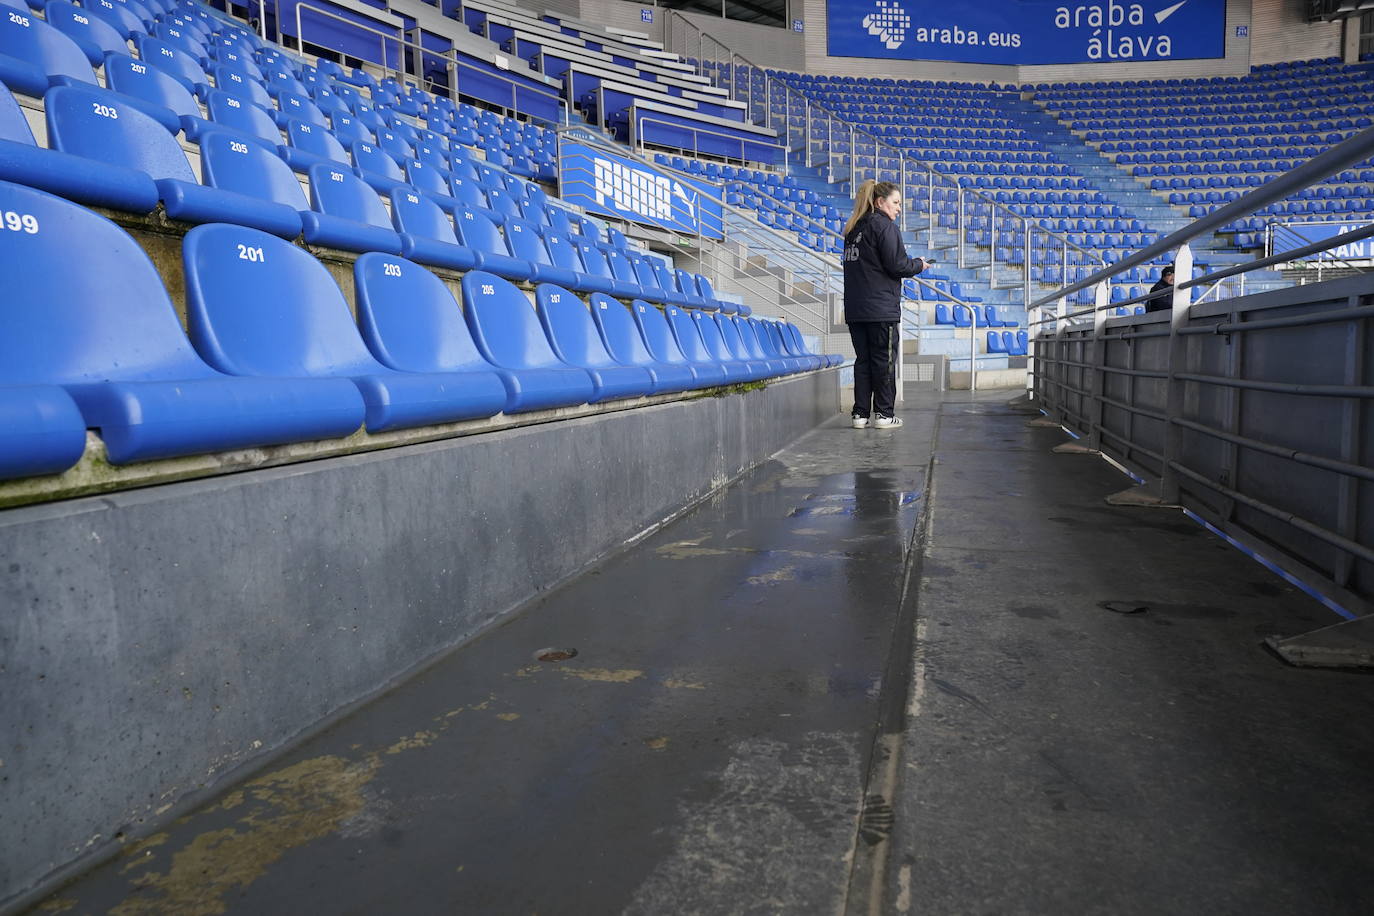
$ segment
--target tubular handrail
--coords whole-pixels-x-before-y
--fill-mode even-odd
[[[401,61],[395,69],[388,65],[387,43],[391,42],[416,52],[415,60],[421,63],[426,56],[444,61],[454,74],[454,84],[447,89],[456,97],[461,91],[458,84],[457,71],[462,68],[481,72],[484,77],[494,78],[508,84],[511,92],[511,111],[517,111],[517,93],[524,91],[546,96],[557,103],[566,122],[568,115],[567,109],[560,93],[550,88],[524,84],[492,71],[482,70],[461,59],[456,47],[444,52],[429,49],[418,43],[362,24],[329,10],[302,1],[296,5],[297,39],[303,51],[306,40],[303,33],[302,8],[322,16],[344,22],[352,28],[380,36],[383,59],[380,63],[384,71],[405,78],[415,77],[430,87],[438,86],[420,74],[412,74],[404,69],[404,53],[400,54]],[[330,47],[322,43],[319,47]],[[332,49],[344,53],[341,49]]]
[[[1374,153],[1374,128],[1368,128],[1295,168],[1274,178],[1226,205],[1217,209],[1158,241],[1084,279],[1065,286],[1054,293],[1028,304],[1032,308],[1045,306],[1080,290],[1091,287],[1133,267],[1146,263],[1232,221],[1247,216],[1272,203],[1285,199],[1297,191],[1368,158]]]

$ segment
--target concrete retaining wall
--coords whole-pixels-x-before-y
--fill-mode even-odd
[[[836,372],[820,372],[746,391],[383,451],[0,512],[0,836],[0,899],[13,904],[154,827],[346,708],[374,694],[788,444],[839,410]]]

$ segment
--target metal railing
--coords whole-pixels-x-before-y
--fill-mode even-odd
[[[657,118],[638,116],[635,108],[631,105],[629,146],[634,147],[640,156],[646,156],[651,146],[663,149],[678,149],[678,147],[665,147],[647,142],[644,138],[639,125],[655,124],[693,133],[693,145],[691,153],[694,157],[700,156],[699,135],[704,135],[722,138],[739,143],[740,153],[735,159],[741,163],[754,161],[745,156],[746,147],[751,146],[775,148],[783,151],[782,162],[786,164],[786,149],[782,144],[770,143],[764,140],[755,140],[724,132],[684,124]]]
[[[1374,155],[1374,128],[1362,132],[1135,254],[1033,303],[1039,312],[1030,323],[1034,399],[1053,421],[1082,434],[1081,450],[1107,455],[1144,481],[1132,502],[1184,506],[1237,541],[1283,556],[1283,564],[1319,586],[1327,597],[1367,615],[1374,595],[1374,557],[1367,520],[1360,521],[1360,484],[1374,481],[1368,424],[1361,422],[1374,398],[1367,357],[1374,335],[1374,273],[1243,296],[1225,296],[1205,303],[1193,293],[1262,268],[1373,236],[1374,225],[1196,277],[1190,242]],[[1176,277],[1169,311],[1108,322],[1112,308],[1147,300],[1149,294],[1113,304],[1106,293],[1111,277],[1173,252]],[[1095,306],[1070,311],[1066,297],[1082,289],[1094,289]]]
[[[665,44],[738,100],[745,102],[755,123],[777,130],[789,152],[800,152],[807,167],[825,163],[831,181],[858,180],[858,161],[872,158],[872,177],[898,183],[905,201],[900,228],[926,232],[928,244],[934,250],[954,249],[958,266],[986,269],[992,288],[1021,288],[1027,306],[1035,294],[1034,266],[1057,263],[1062,278],[1084,266],[1106,266],[1101,256],[1070,241],[1065,234],[1050,229],[976,189],[965,186],[957,177],[943,174],[915,158],[910,151],[886,142],[789,85],[701,29],[678,11],[669,10],[665,22]],[[1020,237],[1015,252],[998,243],[998,232]],[[980,244],[983,221],[987,223],[988,244]],[[950,230],[952,238],[945,238],[942,229]]]
[[[307,41],[304,34],[302,10],[344,23],[351,29],[377,36],[381,52],[379,60],[374,62],[389,76],[393,74],[398,83],[412,81],[427,91],[457,98],[462,92],[459,74],[465,70],[480,74],[485,79],[493,79],[508,84],[510,91],[510,103],[506,110],[512,113],[520,111],[519,97],[522,92],[541,95],[556,103],[560,113],[557,123],[568,124],[569,114],[566,104],[557,90],[519,82],[494,71],[478,67],[462,59],[456,48],[443,52],[430,49],[416,42],[357,22],[327,9],[302,2],[297,4],[295,14],[298,44],[303,53]],[[444,86],[426,78],[424,74],[424,62],[426,58],[442,61],[450,77],[450,85]],[[349,52],[322,42],[309,42],[315,46],[344,54]],[[406,64],[406,50],[410,50],[412,59],[419,73],[410,73]],[[398,65],[391,67],[388,46],[396,45]],[[281,44],[280,22],[278,22],[278,44]]]

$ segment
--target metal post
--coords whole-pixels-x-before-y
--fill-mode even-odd
[[[989,286],[992,290],[998,288],[996,276],[997,236],[997,214],[994,203],[989,202],[990,243]]]
[[[1176,376],[1185,371],[1186,338],[1178,331],[1187,324],[1191,300],[1191,290],[1179,287],[1191,280],[1193,272],[1193,256],[1190,248],[1186,243],[1178,251],[1174,260],[1175,271],[1168,357],[1168,386],[1166,416],[1183,417],[1185,404],[1184,390],[1187,383]],[[1160,492],[1161,501],[1166,504],[1178,504],[1180,495],[1179,476],[1171,464],[1181,459],[1183,430],[1178,425],[1171,423],[1166,427],[1161,475]]]
[[[1096,286],[1093,326],[1091,362],[1093,366],[1092,377],[1086,388],[1090,396],[1090,401],[1080,413],[1089,421],[1086,445],[1089,450],[1096,452],[1101,451],[1101,428],[1104,390],[1105,386],[1106,342],[1102,337],[1109,313],[1110,285],[1106,280]]]
[[[1024,239],[1023,264],[1023,286],[1024,290],[1023,297],[1024,305],[1029,306],[1031,299],[1031,258],[1032,254],[1031,235],[1031,228],[1029,218],[1025,217],[1022,221]]]
[[[961,184],[957,190],[957,211],[955,228],[957,247],[957,266],[962,269],[966,266],[967,231],[965,221],[965,190]]]

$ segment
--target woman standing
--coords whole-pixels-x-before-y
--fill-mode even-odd
[[[900,188],[894,183],[867,180],[859,187],[853,211],[844,231],[844,314],[856,355],[854,370],[855,401],[851,423],[856,430],[868,427],[871,418],[875,429],[899,427],[903,421],[895,416],[896,366],[903,279],[922,273],[934,261],[908,257],[895,221],[901,212],[902,200]]]

